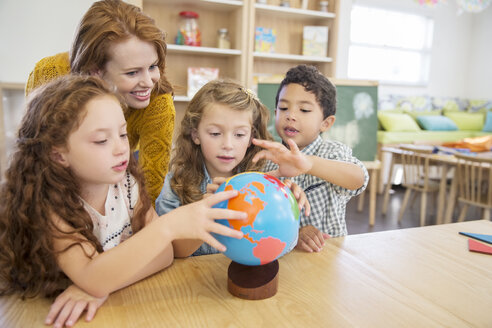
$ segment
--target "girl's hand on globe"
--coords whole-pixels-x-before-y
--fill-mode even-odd
[[[299,210],[300,212],[304,208],[306,217],[310,215],[310,205],[307,199],[307,197],[304,191],[296,184],[290,180],[288,179],[287,179],[282,182],[289,188],[290,188],[298,204]]]
[[[331,237],[327,234],[322,232],[313,226],[309,225],[300,228],[298,242],[296,248],[302,250],[309,252],[320,252],[325,244],[324,240]]]
[[[278,169],[267,173],[277,177],[292,177],[306,173],[312,168],[312,162],[306,155],[302,154],[297,145],[292,139],[288,139],[287,141],[289,148],[285,147],[282,143],[264,140],[252,139],[252,143],[265,149],[257,153],[252,160],[255,163],[262,158],[272,161],[278,165]]]
[[[211,184],[207,184],[206,189],[206,193],[203,197],[207,197],[215,193],[221,184],[225,182],[227,179],[224,177],[217,177],[212,179],[212,183]]]
[[[243,237],[243,233],[215,222],[216,219],[239,220],[243,220],[247,219],[247,213],[233,210],[217,208],[211,207],[216,204],[237,196],[239,192],[234,191],[225,191],[214,194],[199,201],[183,206],[179,207],[163,216],[168,223],[174,239],[199,239],[207,243],[211,246],[222,252],[226,251],[226,247],[217,241],[210,233],[215,233],[239,239]]]

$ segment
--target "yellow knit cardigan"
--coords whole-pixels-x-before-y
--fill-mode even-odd
[[[128,111],[125,115],[127,122],[127,130],[130,145],[132,149],[139,149],[138,158],[145,177],[146,186],[153,203],[153,205],[161,190],[165,176],[168,170],[174,128],[175,112],[173,100],[171,94],[161,94],[156,96],[152,96],[149,104],[146,108]],[[70,66],[68,52],[64,52],[56,55],[45,58],[36,63],[34,70],[30,74],[26,86],[26,96],[35,88],[55,78],[70,73]]]

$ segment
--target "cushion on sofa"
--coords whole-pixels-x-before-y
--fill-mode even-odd
[[[470,112],[486,112],[492,110],[492,100],[476,99],[474,99],[469,101],[469,105],[468,110]]]
[[[484,124],[484,117],[483,113],[456,112],[445,112],[444,115],[448,117],[455,122],[459,130],[474,131],[482,131]]]
[[[415,120],[417,120],[417,117],[420,116],[433,116],[442,115],[442,110],[440,109],[436,109],[438,110],[424,111],[413,111],[415,112],[409,111],[405,111],[405,113],[409,115]]]
[[[433,109],[432,106],[432,102],[430,97],[422,96],[409,96],[399,100],[397,104],[397,107],[402,109],[406,111],[416,111],[420,112],[425,111],[430,111]]]
[[[445,112],[450,111],[466,111],[469,105],[469,101],[466,99],[459,98],[455,97],[434,97],[433,96],[432,101],[433,108],[442,109],[444,113]]]
[[[407,114],[388,113],[378,112],[378,118],[384,130],[389,131],[420,131],[420,128],[414,119]]]
[[[458,127],[453,120],[448,117],[444,116],[432,115],[426,115],[424,116],[418,116],[417,121],[421,127],[425,130],[434,131],[454,131],[458,130]]]
[[[492,112],[488,111],[490,112],[487,112],[485,123],[482,131],[485,132],[492,132]]]

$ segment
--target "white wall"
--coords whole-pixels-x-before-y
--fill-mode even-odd
[[[469,97],[478,98],[492,98],[492,5],[481,13],[474,16],[475,18],[472,24],[471,37],[471,50],[467,59],[468,63],[468,71],[466,91]]]
[[[347,78],[348,52],[350,33],[350,11],[352,4],[367,4],[422,14],[434,19],[434,27],[433,46],[431,52],[431,67],[428,86],[422,87],[409,87],[381,85],[379,89],[380,95],[391,94],[421,95],[426,94],[434,96],[449,96],[483,98],[492,99],[492,5],[480,14],[464,13],[458,15],[458,8],[455,0],[449,0],[445,3],[432,7],[422,6],[413,0],[342,0],[341,4],[339,41],[336,72],[337,78]]]
[[[29,72],[33,69],[36,62],[46,56],[69,50],[75,29],[82,16],[94,1],[91,0],[0,0],[0,82],[26,82]]]

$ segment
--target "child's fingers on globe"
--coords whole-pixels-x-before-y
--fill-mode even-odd
[[[238,195],[238,191],[236,190],[227,190],[229,191],[224,191],[214,194],[207,198],[203,200],[210,206],[216,205],[216,204],[234,197]]]
[[[225,252],[226,251],[226,247],[215,239],[212,235],[208,234],[201,239],[208,244],[221,252]]]
[[[309,202],[306,197],[306,202],[304,204],[304,213],[307,217],[308,216],[310,215],[311,207]]]
[[[212,226],[212,228],[211,232],[213,232],[222,235],[238,239],[240,239],[244,236],[243,232],[230,228],[218,223],[217,223]]]
[[[247,213],[245,212],[228,209],[214,208],[212,208],[210,213],[211,217],[215,220],[217,219],[238,220],[246,220],[248,217]]]

